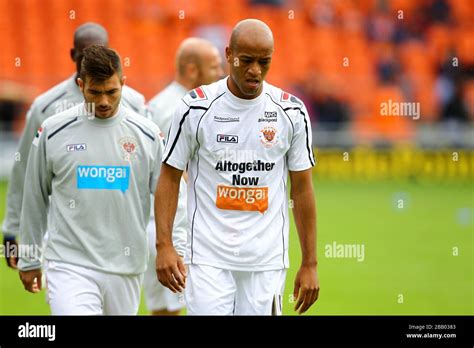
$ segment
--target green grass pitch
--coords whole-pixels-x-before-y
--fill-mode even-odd
[[[474,185],[466,183],[456,183],[372,182],[340,182],[314,179],[318,211],[318,243],[319,275],[321,286],[320,298],[308,312],[309,315],[472,315],[474,299],[473,279]],[[0,315],[46,315],[50,312],[45,300],[45,293],[31,294],[24,291],[17,272],[7,269],[5,261],[0,259]],[[292,221],[290,248],[290,266],[283,303],[284,315],[295,315],[291,301],[294,278],[300,262],[299,241]],[[355,258],[331,258],[326,255],[326,246],[335,243],[364,245],[364,258],[359,261]],[[0,221],[5,211],[7,184],[3,181],[0,185]],[[147,314],[142,298],[139,314]]]

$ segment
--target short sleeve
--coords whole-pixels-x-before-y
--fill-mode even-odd
[[[289,150],[287,154],[287,159],[288,169],[291,171],[302,171],[310,168],[315,165],[315,160],[312,148],[312,132],[310,120],[306,107],[302,104],[301,108],[294,109],[295,114],[293,119],[294,121],[294,131]]]

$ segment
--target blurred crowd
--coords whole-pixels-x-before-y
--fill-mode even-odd
[[[338,51],[340,68],[326,64],[324,69],[313,69],[295,88],[303,94],[317,124],[326,129],[340,129],[349,126],[363,135],[370,129],[374,129],[387,137],[402,138],[410,137],[417,124],[408,118],[404,120],[388,121],[380,117],[380,103],[389,100],[420,103],[421,111],[420,123],[444,123],[448,127],[454,123],[462,125],[474,120],[474,81],[473,18],[474,2],[441,0],[411,1],[376,1],[344,2],[323,0],[314,2],[307,13],[307,21],[315,32],[315,37],[327,35],[332,37],[329,50]],[[354,60],[357,67],[350,71]]]
[[[179,43],[187,36],[201,36],[213,42],[224,53],[231,27],[242,18],[258,18],[268,23],[274,32],[276,49],[268,81],[286,89],[304,100],[310,112],[314,129],[349,131],[359,142],[383,139],[388,141],[413,140],[418,127],[425,125],[437,125],[458,130],[474,120],[474,64],[473,33],[474,1],[467,0],[206,0],[191,2],[184,0],[112,0],[107,11],[99,11],[92,0],[74,1],[73,6],[61,1],[18,0],[15,7],[8,0],[0,0],[0,8],[3,14],[0,29],[4,30],[1,41],[4,52],[0,81],[11,81],[43,91],[60,81],[74,70],[67,55],[72,31],[80,23],[91,20],[103,24],[112,34],[111,45],[132,63],[125,70],[131,85],[149,98],[173,79],[174,53]],[[380,113],[381,104],[390,101],[420,103],[421,115],[418,121],[408,117],[382,117]],[[0,110],[3,130],[21,131],[23,119],[6,116],[19,112],[15,102],[1,95],[4,88],[0,88]],[[46,37],[58,36],[51,44],[53,51],[43,44]],[[12,65],[13,57],[23,57],[21,69]],[[12,33],[24,23],[25,32]],[[76,17],[70,21],[71,14],[72,8]],[[20,99],[24,103],[25,94]]]

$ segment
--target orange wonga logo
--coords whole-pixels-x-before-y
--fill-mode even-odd
[[[221,209],[228,210],[254,211],[258,211],[263,214],[268,208],[268,187],[241,187],[218,185],[217,189],[216,206]]]

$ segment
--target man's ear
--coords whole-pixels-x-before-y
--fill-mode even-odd
[[[197,64],[195,63],[188,63],[186,66],[186,72],[185,76],[188,76],[189,79],[194,82],[198,79],[199,74],[199,70]]]
[[[122,86],[125,85],[126,77],[127,76],[122,76],[120,80],[120,82]]]
[[[84,92],[84,82],[81,78],[77,78],[77,83],[82,93]]]
[[[226,59],[229,64],[230,64],[234,63],[232,61],[232,51],[230,47],[226,47],[225,50]]]

